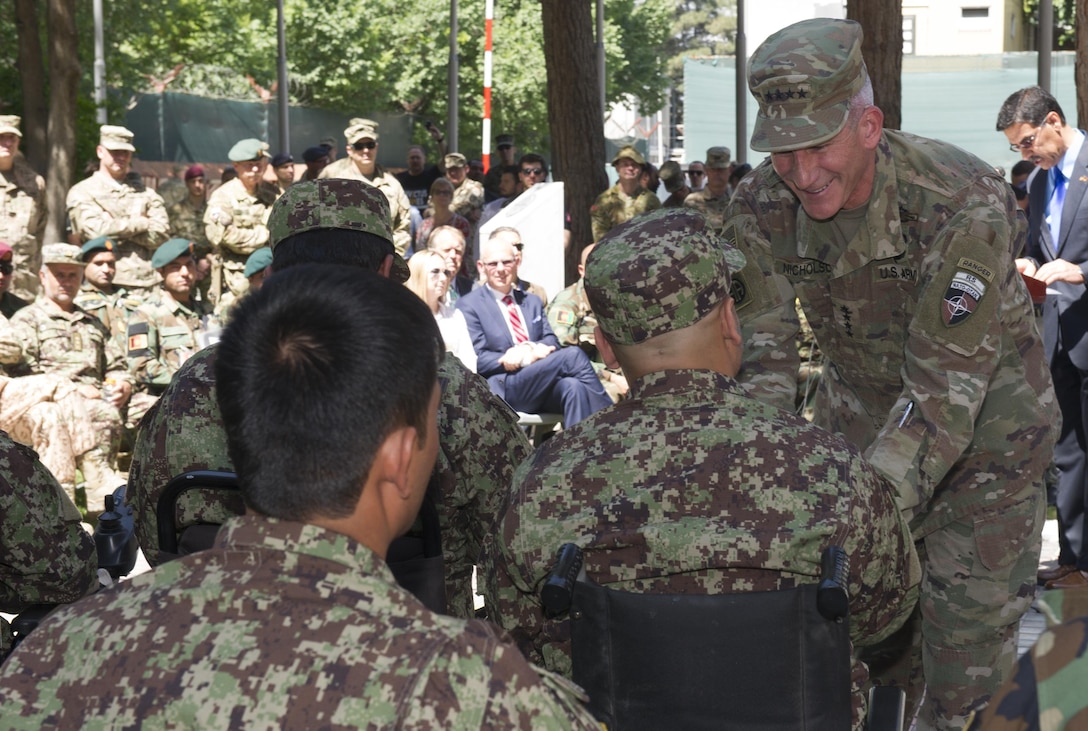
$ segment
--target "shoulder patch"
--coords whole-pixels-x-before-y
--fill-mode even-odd
[[[953,326],[962,323],[974,313],[986,292],[987,286],[981,279],[970,272],[961,269],[956,271],[947,289],[942,302],[942,319],[947,326]],[[994,276],[990,272],[990,279]]]
[[[575,316],[573,311],[564,308],[562,309],[557,309],[556,314],[556,321],[562,325],[575,325]]]
[[[128,346],[127,348],[129,357],[138,356],[150,355],[148,331],[149,331],[148,323],[144,322],[130,323],[127,329]]]

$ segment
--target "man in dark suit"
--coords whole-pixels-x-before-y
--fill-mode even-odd
[[[571,426],[611,403],[584,352],[576,348],[561,348],[545,316],[541,299],[518,288],[518,255],[508,237],[497,236],[483,244],[477,266],[487,283],[458,299],[457,307],[463,312],[478,360],[477,372],[488,379],[490,389],[517,410],[528,412],[562,412],[565,426]]]
[[[999,112],[997,127],[1009,140],[1011,148],[1038,167],[1028,182],[1029,202],[1029,235],[1025,256],[1015,261],[1022,274],[1044,281],[1048,290],[1043,319],[1044,343],[1062,413],[1062,434],[1055,448],[1055,462],[1060,472],[1057,496],[1060,551],[1058,569],[1039,574],[1051,589],[1088,585],[1088,472],[1085,452],[1088,409],[1088,295],[1085,284],[1088,274],[1088,146],[1084,145],[1085,133],[1067,124],[1065,116],[1056,99],[1041,87],[1028,87],[1009,96]]]

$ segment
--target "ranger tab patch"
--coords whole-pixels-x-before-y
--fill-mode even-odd
[[[986,283],[979,277],[968,271],[958,270],[951,281],[942,301],[942,315],[944,322],[947,326],[954,326],[963,322],[975,312],[986,291]]]

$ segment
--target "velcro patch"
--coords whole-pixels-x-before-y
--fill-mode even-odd
[[[575,316],[572,311],[563,309],[556,312],[556,319],[559,324],[564,325],[575,325]]]
[[[731,284],[730,295],[734,303],[735,309],[739,311],[751,301],[748,295],[748,287],[742,274],[740,272],[731,275]]]
[[[986,285],[982,279],[967,271],[960,270],[955,272],[942,301],[942,319],[947,326],[959,325],[974,313],[986,292]],[[992,271],[989,278],[993,277]]]
[[[129,325],[127,330],[128,342],[128,356],[140,356],[150,354],[148,333],[149,331],[148,323],[144,322],[137,322]]]

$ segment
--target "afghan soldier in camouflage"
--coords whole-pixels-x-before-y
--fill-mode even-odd
[[[436,375],[442,345],[432,314],[408,289],[378,276],[342,268],[311,266],[278,273],[261,290],[241,301],[224,336],[216,377],[223,386],[218,397],[248,514],[229,520],[213,548],[175,561],[54,615],[29,636],[0,670],[5,716],[27,724],[69,727],[215,725],[294,728],[471,728],[596,729],[577,688],[532,667],[492,624],[437,616],[396,584],[384,558],[392,539],[410,527],[419,509],[438,450],[437,416],[439,393]]]
[[[104,236],[86,242],[82,247],[82,258],[85,263],[83,283],[74,301],[77,306],[100,320],[107,328],[123,351],[126,344],[126,331],[128,319],[142,303],[141,299],[129,295],[125,290],[115,287],[113,283],[116,272],[115,240]]]
[[[249,285],[243,273],[247,256],[268,243],[268,212],[277,195],[276,187],[262,178],[268,162],[267,144],[253,138],[238,141],[227,154],[237,173],[237,177],[216,189],[209,200],[204,215],[206,235],[214,250],[212,264],[212,281],[210,287],[210,297],[218,312],[226,311],[233,301],[245,294]]]
[[[347,142],[347,157],[330,164],[320,172],[318,179],[339,178],[361,181],[380,189],[387,198],[389,205],[396,253],[403,257],[411,245],[410,203],[400,183],[377,162],[378,146],[378,123],[367,119],[353,118],[344,132]]]
[[[207,181],[203,167],[199,165],[192,165],[184,172],[184,177],[187,195],[168,209],[171,235],[175,237],[188,239],[194,242],[198,250],[211,251],[211,245],[208,240],[204,220],[204,214],[207,208],[206,190]]]
[[[466,618],[474,616],[471,575],[484,538],[493,521],[516,465],[530,453],[529,441],[517,425],[516,415],[488,389],[486,382],[466,370],[451,353],[438,365],[442,396],[439,408],[439,454],[433,477],[440,489],[438,507],[446,576],[446,597],[449,614]],[[165,559],[159,550],[154,508],[169,479],[192,469],[233,469],[226,448],[226,439],[215,402],[214,366],[219,348],[212,346],[195,355],[181,368],[159,401],[150,409],[138,431],[130,475],[137,536],[152,566]],[[359,266],[359,260],[378,259],[373,268],[397,281],[406,281],[409,272],[403,259],[393,254],[386,198],[373,194],[373,187],[354,181],[331,180],[297,183],[277,202],[270,220],[275,270],[283,266],[284,254],[276,247],[311,232],[310,240],[295,239],[293,256],[298,260]],[[238,511],[217,495],[211,493],[185,497],[178,506],[177,524],[217,523]],[[349,241],[322,252],[315,249],[316,230],[332,236],[355,231],[373,233],[387,243],[374,253],[370,244]]]
[[[1059,415],[1028,293],[1012,261],[1024,245],[1024,230],[1010,187],[984,162],[950,145],[884,129],[861,55],[862,27],[851,21],[819,19],[800,22],[770,36],[752,57],[748,83],[760,106],[751,146],[772,156],[740,182],[727,215],[725,239],[745,252],[752,270],[741,272],[746,295],[737,306],[749,347],[743,370],[751,393],[787,409],[794,405],[797,369],[795,296],[799,299],[827,361],[815,406],[814,423],[846,437],[898,491],[898,504],[911,526],[924,571],[918,612],[907,629],[913,633],[913,653],[889,647],[871,659],[902,662],[880,674],[879,681],[912,684],[908,698],[917,705],[923,673],[926,690],[917,728],[960,728],[1008,676],[1015,661],[1017,622],[1032,601],[1040,548],[1044,474],[1051,458]]]
[[[11,323],[23,350],[19,363],[8,369],[15,375],[49,374],[69,379],[82,399],[98,442],[95,448],[82,455],[80,464],[86,480],[88,510],[92,513],[101,512],[104,497],[125,481],[112,470],[120,440],[122,423],[120,411],[128,401],[132,386],[122,353],[102,323],[75,305],[73,300],[80,287],[84,265],[79,248],[68,244],[50,244],[43,247],[43,264],[40,273],[43,294],[33,304],[17,312]]]
[[[31,301],[38,293],[37,271],[40,267],[42,238],[47,220],[47,209],[44,178],[34,171],[19,153],[19,146],[22,135],[20,129],[20,117],[12,115],[0,115],[0,240],[10,244],[14,252],[13,262],[15,271],[14,295]]]
[[[909,531],[896,507],[892,488],[846,442],[791,415],[746,397],[735,379],[742,358],[740,329],[731,295],[731,272],[744,266],[744,258],[708,230],[703,216],[684,208],[654,212],[617,227],[599,242],[587,261],[585,288],[597,320],[604,362],[621,364],[632,385],[629,398],[550,439],[518,468],[497,529],[489,536],[481,562],[489,608],[531,659],[568,676],[571,670],[568,623],[544,620],[538,594],[561,544],[572,541],[584,549],[586,577],[598,584],[626,591],[697,593],[769,591],[819,580],[821,550],[835,543],[850,556],[850,630],[854,644],[868,645],[893,633],[912,612],[920,574]],[[863,726],[866,670],[855,660],[853,675],[855,730]]]
[[[152,252],[168,238],[169,222],[163,201],[157,193],[128,175],[134,150],[132,132],[123,127],[105,125],[100,128],[100,142],[97,148],[99,168],[94,174],[73,186],[68,192],[66,204],[73,231],[82,241],[108,235],[117,241],[115,252],[117,259],[115,284],[125,288],[134,296],[139,297],[148,292],[155,283],[155,275],[150,263]]]
[[[730,201],[730,195],[728,189],[728,180],[732,167],[730,163],[731,153],[727,147],[712,147],[707,150],[707,159],[705,163],[706,184],[703,188],[689,194],[685,199],[683,205],[699,211],[707,218],[709,227],[714,231],[720,231],[724,225],[726,209]]]
[[[599,195],[590,210],[593,237],[595,242],[615,226],[644,213],[661,207],[661,203],[655,194],[642,186],[640,179],[645,159],[634,147],[626,146],[619,150],[611,162],[617,171],[618,179],[616,184]]]
[[[584,276],[586,260],[595,245],[591,244],[583,249],[578,267],[579,280],[559,293],[547,307],[547,316],[553,332],[562,347],[578,346],[586,353],[612,402],[616,403],[628,393],[628,384],[621,370],[608,368],[601,359],[596,343],[594,333],[597,323],[584,290]]]
[[[136,384],[127,415],[128,424],[136,424],[163,392],[179,368],[194,354],[208,344],[207,336],[209,328],[216,329],[216,324],[209,321],[210,313],[205,303],[193,300],[194,272],[193,241],[177,237],[168,241],[156,251],[152,263],[163,281],[157,290],[129,319],[127,329],[127,362]]]
[[[0,612],[17,613],[35,604],[72,602],[97,588],[97,555],[93,541],[80,524],[80,514],[53,477],[37,459],[30,448],[14,442],[0,431],[0,553],[4,558],[0,563]],[[11,637],[8,623],[0,617],[0,660],[10,649]]]

